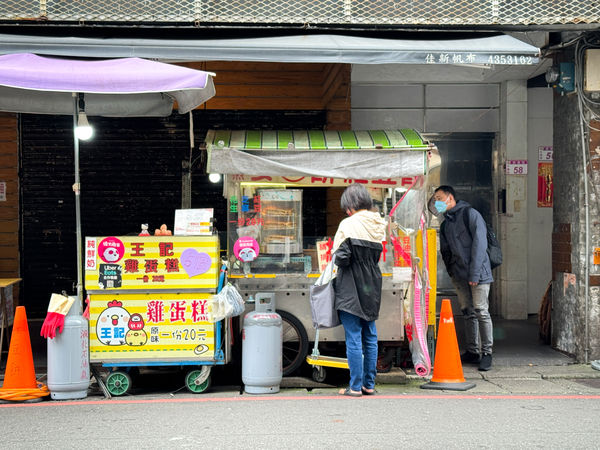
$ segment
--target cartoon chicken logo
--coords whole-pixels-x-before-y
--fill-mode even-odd
[[[108,247],[104,250],[103,257],[104,255],[104,260],[108,262],[114,262],[118,261],[121,257],[119,254],[118,250],[112,247]]]
[[[115,300],[107,303],[107,308],[101,312],[98,318],[96,326],[96,331],[97,339],[103,344],[113,346],[123,345],[127,342],[125,337],[131,315],[126,309],[122,307],[122,302]],[[143,328],[143,320],[142,325]]]
[[[144,325],[143,317],[139,313],[135,313],[130,316],[128,324],[129,329],[125,336],[125,341],[127,345],[132,346],[140,346],[144,345],[147,341],[147,334],[143,329]]]

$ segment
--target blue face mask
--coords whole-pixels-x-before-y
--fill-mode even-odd
[[[442,213],[446,212],[447,208],[447,204],[445,202],[437,200],[434,204],[435,209],[440,213]]]

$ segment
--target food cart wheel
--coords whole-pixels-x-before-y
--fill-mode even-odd
[[[203,366],[202,369],[198,369],[192,370],[188,372],[185,378],[185,385],[188,390],[193,393],[201,393],[205,391],[209,388],[211,383],[210,370],[209,366]]]
[[[326,371],[324,367],[322,366],[315,366],[317,367],[313,367],[312,377],[315,382],[321,383],[325,381],[326,377]]]
[[[278,310],[276,311],[281,317],[283,322],[282,325],[283,345],[282,352],[282,373],[284,377],[290,375],[298,369],[305,360],[308,350],[309,343],[306,331],[301,322],[293,315],[285,311]]]
[[[110,394],[114,396],[118,396],[123,395],[127,393],[131,387],[132,383],[131,378],[126,372],[116,371],[111,373],[107,377],[106,382],[106,386]]]

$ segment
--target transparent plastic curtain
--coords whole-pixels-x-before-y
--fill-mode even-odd
[[[408,190],[397,192],[401,196],[399,201],[391,211],[392,216],[399,229],[407,235],[412,235],[418,232],[422,213],[425,209],[427,201],[427,193],[425,179],[423,176],[419,176]]]

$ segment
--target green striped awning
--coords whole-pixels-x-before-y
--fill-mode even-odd
[[[413,129],[392,130],[338,131],[308,130],[211,130],[207,133],[206,144],[208,154],[207,171],[216,173],[267,176],[312,176],[343,179],[370,179],[408,177],[427,174],[437,148]]]
[[[207,136],[207,145],[211,146],[241,150],[276,150],[283,149],[306,150],[338,150],[401,149],[424,149],[429,147],[429,143],[425,141],[418,131],[411,129],[400,129],[396,130],[331,131],[315,130],[274,130],[270,131],[252,130],[211,130]]]

